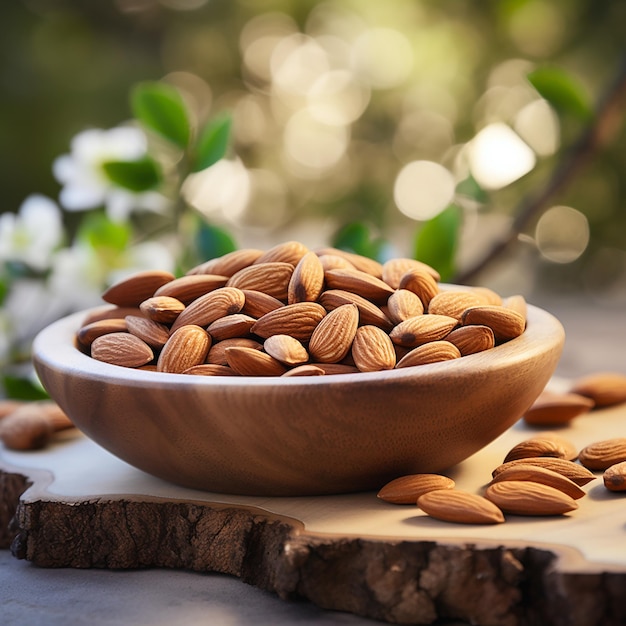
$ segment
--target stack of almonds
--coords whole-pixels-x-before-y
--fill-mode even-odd
[[[43,448],[53,439],[56,433],[73,427],[73,423],[57,404],[49,400],[32,402],[13,400],[0,400],[0,439],[7,448],[18,450],[31,450]]]
[[[521,295],[504,299],[489,289],[443,290],[439,284],[439,275],[433,268],[415,260],[400,258],[382,264],[365,257],[332,248],[311,251],[301,243],[290,240],[267,251],[243,249],[203,263],[178,279],[164,271],[141,272],[107,289],[102,298],[116,308],[89,318],[77,334],[78,346],[97,360],[128,367],[153,369],[162,372],[208,375],[290,376],[387,370],[448,360],[486,350],[523,334],[526,323],[526,303]]]
[[[567,391],[562,393],[548,390],[543,391],[524,416],[525,422],[531,426],[550,427],[567,425],[573,419],[592,410],[608,407],[626,402],[626,375],[615,372],[598,372],[575,380]]]
[[[395,504],[415,504],[431,517],[450,522],[473,524],[489,524],[505,522],[505,514],[533,516],[563,515],[578,508],[577,500],[586,494],[582,487],[596,478],[593,471],[604,471],[603,480],[607,490],[626,492],[626,437],[595,442],[578,451],[570,441],[552,433],[545,433],[526,440],[513,447],[505,457],[502,464],[493,470],[492,479],[485,488],[484,495],[457,489],[454,481],[446,476],[435,474],[417,474],[400,477],[386,484],[378,493],[380,500]]]

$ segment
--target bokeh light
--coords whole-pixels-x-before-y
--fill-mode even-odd
[[[556,263],[571,263],[580,257],[586,249],[589,242],[590,233],[588,221],[584,214],[574,208],[566,206],[554,206],[543,213],[537,223],[535,230],[535,238],[537,246],[544,258]]]
[[[537,155],[544,157],[554,154],[558,149],[560,142],[560,130],[558,118],[554,110],[546,100],[538,99],[526,105],[515,117],[514,129],[527,144],[534,150]]]
[[[318,175],[321,171],[326,170],[336,165],[346,152],[350,136],[348,128],[344,126],[330,125],[322,123],[316,119],[306,110],[301,110],[293,115],[286,124],[284,138],[284,149],[288,161],[294,161],[299,165],[310,169],[313,175]]]
[[[313,83],[307,94],[308,110],[312,117],[321,122],[330,125],[347,125],[357,120],[364,112],[369,101],[369,90],[357,81],[351,72],[345,70],[336,70],[325,73]]]
[[[415,220],[426,220],[432,218],[448,206],[454,197],[455,183],[453,176],[447,169],[437,163],[429,161],[413,161],[403,167],[396,179],[394,186],[394,199],[397,207],[405,215]]]
[[[209,218],[233,215],[238,216],[244,211],[250,200],[251,188],[250,174],[239,158],[232,160],[224,159],[219,161],[211,167],[192,175],[186,180],[183,193],[187,202]]]
[[[470,168],[475,179],[486,189],[499,189],[514,182],[532,170],[536,162],[536,157],[528,145],[507,125],[503,123],[493,123],[481,130],[472,140],[469,145],[468,155]]]
[[[367,30],[358,37],[353,46],[353,66],[357,75],[374,89],[387,89],[399,86],[408,79],[413,65],[413,53],[408,39],[396,29],[379,27]]]

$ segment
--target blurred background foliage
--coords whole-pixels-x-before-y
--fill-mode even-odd
[[[87,128],[112,128],[131,118],[129,95],[139,81],[162,80],[179,88],[196,120],[204,120],[228,110],[233,118],[228,158],[185,182],[184,196],[207,220],[228,232],[237,246],[265,247],[287,239],[297,239],[311,246],[332,244],[380,258],[419,255],[444,262],[447,278],[483,283],[506,293],[551,289],[626,298],[626,136],[623,122],[626,24],[626,3],[585,0],[491,0],[487,1],[379,0],[117,0],[103,3],[78,0],[18,0],[2,4],[0,26],[0,179],[2,212],[15,212],[31,192],[57,199],[61,188],[50,171],[54,159],[68,151],[71,138]],[[65,213],[66,228],[75,230],[83,214]],[[561,181],[558,170],[575,150],[575,158]],[[489,253],[502,239],[510,242],[498,256]],[[599,119],[595,112],[609,95],[610,104]],[[536,199],[556,181],[555,193]],[[153,217],[143,217],[142,227],[149,231]],[[579,140],[592,127],[592,141]]]

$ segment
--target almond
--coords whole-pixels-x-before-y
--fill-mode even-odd
[[[228,365],[228,361],[226,357],[226,349],[232,347],[244,347],[253,349],[262,350],[263,346],[261,343],[253,339],[245,338],[234,338],[232,339],[227,339],[214,344],[210,348],[206,358],[206,363],[226,366]]]
[[[521,295],[514,295],[506,298],[502,303],[505,308],[513,310],[520,314],[525,320],[527,316],[527,304],[525,298]]]
[[[282,377],[293,377],[316,376],[320,376],[325,375],[325,371],[321,368],[315,365],[311,364],[304,364],[293,368],[282,374]]]
[[[443,339],[457,324],[456,318],[440,315],[425,314],[412,317],[405,320],[396,325],[390,332],[390,337],[395,344],[405,347],[415,347],[429,342]]]
[[[441,340],[427,343],[411,350],[397,362],[396,368],[401,368],[435,363],[460,358],[461,354],[454,344]]]
[[[527,424],[535,426],[554,426],[566,424],[576,417],[590,411],[594,406],[594,401],[582,395],[571,393],[563,393],[544,390],[524,415],[524,420]]]
[[[561,515],[579,508],[577,502],[570,496],[558,489],[545,484],[528,481],[510,480],[492,483],[486,490],[485,497],[496,505],[504,512],[517,515],[543,516],[552,515]]]
[[[496,342],[504,342],[514,338],[520,335],[524,332],[526,323],[524,317],[514,310],[495,305],[484,305],[469,308],[465,310],[462,316],[461,321],[463,325],[484,325],[489,327],[493,330]]]
[[[245,289],[250,290],[261,291],[280,300],[286,301],[288,297],[288,287],[295,267],[289,263],[281,262],[267,262],[265,263],[256,263],[239,271],[230,278],[227,283],[227,287],[234,287],[241,290]]]
[[[493,290],[489,288],[480,286],[476,286],[471,288],[472,293],[480,298],[483,304],[490,305],[501,306],[503,303],[502,297],[498,293]]]
[[[325,375],[346,374],[358,373],[360,371],[355,366],[343,363],[311,363],[310,365],[314,366],[322,370]]]
[[[585,467],[590,470],[598,470],[602,471],[615,464],[626,461],[626,437],[619,437],[595,442],[583,448],[579,454],[579,462]]]
[[[230,347],[226,349],[226,356],[229,366],[239,374],[245,376],[280,376],[286,372],[285,366],[268,354],[253,348],[237,347]]]
[[[40,410],[36,407],[36,403],[28,403],[4,418],[0,422],[0,439],[8,449],[19,450],[33,450],[40,449],[46,446],[50,440],[53,432],[52,424]]]
[[[255,261],[255,264],[260,264],[277,262],[288,263],[295,267],[309,250],[305,245],[297,241],[288,241],[276,245],[265,252]]]
[[[352,345],[352,357],[357,368],[362,372],[368,372],[394,369],[396,362],[396,355],[393,344],[387,333],[375,326],[371,325],[367,325],[357,328]]]
[[[451,331],[444,339],[455,345],[459,350],[462,356],[465,356],[491,349],[495,346],[495,339],[493,331],[489,327],[481,325],[472,325],[468,326],[462,326]]]
[[[375,260],[365,256],[335,248],[327,247],[328,248],[317,249],[315,253],[319,256],[329,254],[342,257],[350,262],[356,269],[378,278],[382,278],[382,264]]]
[[[185,374],[203,376],[238,376],[238,374],[231,368],[225,365],[213,364],[204,363],[204,364],[195,365],[182,372]]]
[[[318,256],[313,252],[307,252],[300,260],[296,266],[291,277],[288,287],[288,303],[291,304],[298,302],[313,302],[317,301],[324,287],[324,268]]]
[[[274,297],[260,291],[243,289],[245,300],[244,305],[240,312],[258,319],[267,313],[278,308],[284,306],[284,303]]]
[[[145,317],[131,315],[126,317],[125,321],[128,332],[140,338],[151,347],[158,349],[162,348],[169,338],[169,330],[166,325],[159,323]]]
[[[560,473],[541,467],[535,466],[528,464],[519,464],[510,467],[501,472],[492,480],[490,484],[507,480],[528,481],[539,483],[558,489],[569,496],[574,499],[579,499],[585,495],[585,491],[573,481]]]
[[[243,306],[245,301],[245,295],[241,290],[231,287],[219,288],[200,297],[195,300],[185,308],[176,319],[170,330],[174,331],[185,325],[195,325],[205,327],[217,319],[232,314],[239,313]]]
[[[411,504],[415,505],[419,497],[425,493],[436,490],[445,489],[452,489],[456,486],[454,480],[444,475],[423,473],[402,476],[389,482],[380,489],[377,495],[378,498],[386,502],[396,504]]]
[[[334,254],[323,254],[318,256],[324,270],[325,271],[333,269],[356,269],[352,263],[345,258]]]
[[[174,279],[174,275],[169,272],[156,270],[140,271],[117,282],[109,287],[102,295],[103,300],[121,307],[138,307],[140,303],[152,296],[158,288]]]
[[[114,318],[112,319],[105,319],[92,322],[81,327],[77,333],[77,339],[80,344],[85,347],[89,347],[97,337],[114,332],[127,332],[127,324],[125,319]]]
[[[570,390],[572,392],[592,399],[597,407],[603,407],[610,406],[626,402],[626,375],[615,372],[602,372],[577,379]]]
[[[439,272],[427,264],[411,258],[393,258],[384,263],[382,269],[382,278],[388,285],[394,289],[399,289],[401,279],[404,274],[411,270],[420,270],[430,274],[437,283],[440,279]]]
[[[417,504],[425,513],[434,518],[449,522],[471,524],[491,524],[504,522],[504,516],[502,512],[496,505],[480,495],[456,489],[438,489],[440,490],[429,491],[418,497]]]
[[[432,298],[428,306],[428,314],[443,315],[456,318],[460,322],[463,312],[467,309],[473,306],[477,306],[481,303],[480,298],[469,291],[445,291],[437,294]]]
[[[309,355],[306,349],[300,341],[288,335],[281,334],[277,334],[266,339],[263,345],[264,351],[280,362],[290,366],[300,365],[306,363],[309,359]]]
[[[276,334],[284,334],[289,335],[301,341],[308,341],[317,326],[326,314],[326,310],[318,303],[303,302],[288,305],[269,312],[257,320],[250,331],[255,334],[265,339]]]
[[[356,304],[345,304],[331,311],[322,319],[314,330],[310,338],[309,351],[312,360],[317,362],[336,363],[342,360],[349,352],[357,330],[359,319],[359,312]]]
[[[424,307],[419,297],[411,291],[404,289],[397,289],[389,298],[387,302],[388,317],[396,324],[415,316],[424,314]]]
[[[82,323],[83,325],[87,325],[96,321],[115,319],[123,319],[129,315],[134,315],[143,316],[143,314],[140,310],[138,305],[133,307],[114,307],[103,309],[97,309],[94,311],[90,311],[85,317]]]
[[[226,254],[220,257],[215,258],[205,262],[193,268],[187,273],[188,275],[201,274],[210,274],[230,277],[240,270],[251,265],[263,255],[264,251],[256,249],[241,249]]]
[[[172,373],[181,373],[196,365],[204,363],[211,344],[211,336],[200,326],[190,324],[181,327],[174,331],[160,353],[157,363],[157,371]]]
[[[11,399],[0,399],[0,419],[1,419],[9,415],[19,408],[20,408],[29,404],[28,401],[17,400]]]
[[[428,309],[431,299],[439,293],[439,287],[437,282],[433,276],[428,272],[422,269],[412,269],[407,272],[400,278],[399,289],[407,289],[415,293],[421,300],[425,309]]]
[[[138,367],[144,365],[153,360],[154,356],[152,349],[143,341],[134,335],[124,332],[110,333],[97,338],[93,342],[91,346],[91,356],[95,359],[114,365],[126,367]]]
[[[626,491],[626,462],[621,462],[610,466],[604,471],[603,478],[603,482],[606,488],[611,491]]]
[[[577,463],[564,459],[548,457],[534,457],[510,461],[503,464],[494,469],[491,476],[494,478],[500,473],[516,465],[527,464],[534,466],[542,467],[559,473],[565,476],[580,486],[583,486],[596,478],[588,469]]]
[[[237,313],[238,314],[227,315],[216,320],[209,324],[206,330],[211,335],[213,342],[218,342],[227,339],[238,337],[244,337],[250,334],[250,330],[256,322],[256,319],[245,314]]]
[[[365,272],[359,270],[341,269],[333,269],[325,272],[324,276],[327,287],[331,289],[338,289],[354,293],[375,303],[385,303],[394,290],[382,280]]]
[[[154,296],[168,296],[176,299],[186,305],[201,296],[220,287],[224,287],[228,281],[228,277],[219,275],[209,274],[199,274],[195,275],[188,275],[177,278],[163,285],[154,292]]]
[[[343,290],[338,290],[330,289],[323,292],[320,297],[319,302],[327,311],[331,311],[343,305],[352,303],[356,305],[359,310],[359,320],[361,324],[369,324],[377,326],[385,330],[391,330],[393,324],[380,308],[368,300],[356,294]]]
[[[144,300],[140,305],[140,309],[146,317],[156,322],[166,324],[170,324],[174,322],[182,311],[185,309],[185,305],[180,301],[175,298],[167,296],[156,296]]]
[[[578,455],[576,447],[568,440],[550,433],[547,433],[542,435],[530,438],[523,441],[514,446],[505,456],[503,463],[519,459],[538,457],[550,457],[570,460],[575,460]]]
[[[49,400],[44,400],[28,404],[34,404],[41,413],[50,423],[54,432],[65,430],[74,427],[74,424],[67,414],[66,414],[56,402]]]

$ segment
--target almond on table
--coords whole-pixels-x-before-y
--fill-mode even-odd
[[[419,497],[428,492],[440,489],[452,489],[456,486],[454,480],[446,476],[438,474],[414,474],[399,477],[393,480],[384,485],[378,492],[377,497],[383,501],[395,504],[416,504]]]
[[[579,378],[571,388],[569,392],[590,398],[594,403],[596,407],[603,407],[610,406],[626,402],[626,375],[614,372],[601,372]]]
[[[503,511],[510,514],[536,516],[561,515],[577,509],[578,505],[574,499],[562,491],[546,484],[527,481],[508,480],[493,483],[486,489],[485,497],[496,505]]]
[[[494,524],[504,522],[504,516],[502,511],[495,503],[484,497],[470,492],[454,489],[440,489],[426,492],[418,498],[417,504],[425,513],[434,518],[449,522],[468,524]]]

